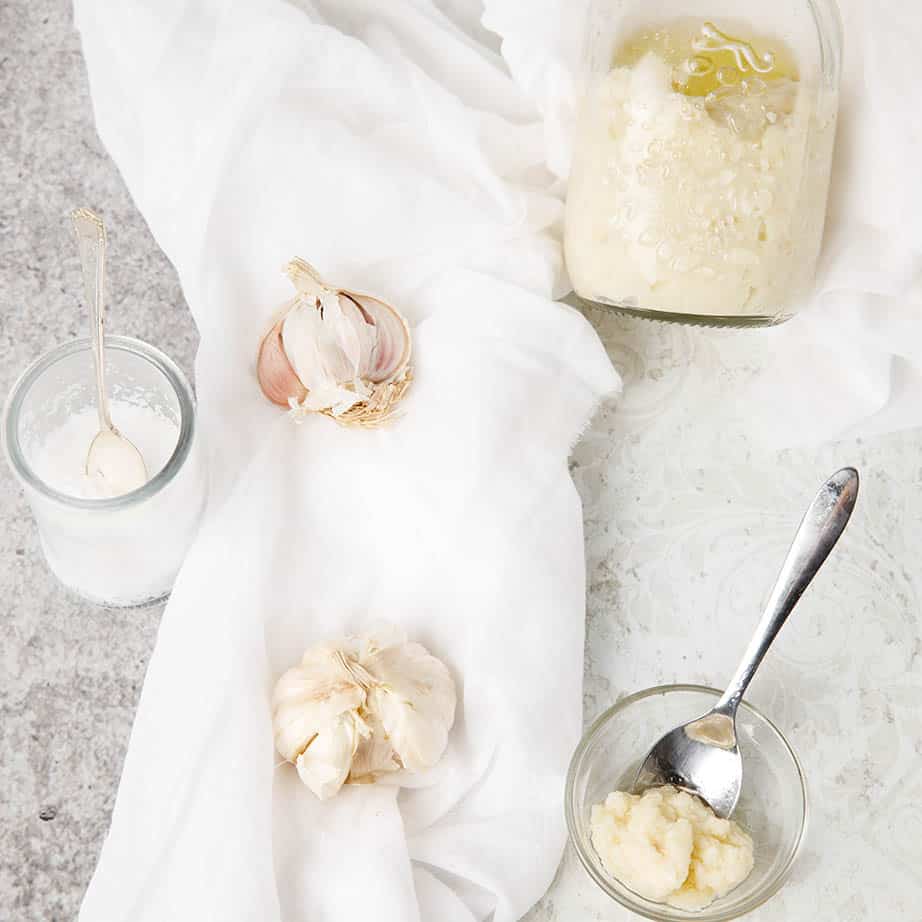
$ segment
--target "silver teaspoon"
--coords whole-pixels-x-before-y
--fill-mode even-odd
[[[102,481],[108,494],[112,496],[122,495],[141,486],[149,480],[145,463],[137,447],[120,433],[112,423],[105,383],[104,328],[105,319],[104,306],[106,235],[102,219],[87,209],[79,209],[71,214],[78,242],[86,295],[92,314],[93,353],[96,383],[99,430],[89,447],[85,465],[86,475]]]
[[[736,737],[736,713],[745,691],[771,644],[805,590],[826,559],[848,522],[857,498],[859,480],[857,471],[852,468],[843,468],[831,476],[823,485],[808,509],[798,529],[754,635],[728,687],[713,709],[703,716],[669,732],[656,743],[643,761],[634,784],[634,792],[639,793],[650,787],[669,784],[685,789],[701,797],[719,817],[728,818],[739,800],[742,778],[742,761]]]

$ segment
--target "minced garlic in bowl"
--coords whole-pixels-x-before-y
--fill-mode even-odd
[[[610,861],[604,864],[605,840],[614,830],[623,835],[631,813],[637,834],[645,827],[643,811],[650,808],[654,824],[661,822],[655,814],[663,814],[663,830],[679,815],[686,804],[681,798],[677,807],[660,793],[660,804],[640,809],[633,799],[617,794],[613,805],[609,792],[631,791],[643,755],[660,735],[698,715],[708,712],[720,698],[723,691],[696,685],[671,685],[648,688],[622,698],[591,723],[573,754],[567,776],[564,803],[570,842],[580,865],[605,895],[637,915],[659,922],[729,922],[757,909],[781,889],[802,851],[808,819],[806,781],[798,759],[779,729],[764,715],[744,700],[737,715],[738,740],[745,767],[745,782],[732,820],[753,837],[752,870],[737,884],[703,908],[695,910],[660,901],[691,883],[688,872],[699,858],[703,863],[695,873],[695,891],[700,883],[717,892],[727,885],[715,869],[731,856],[724,845],[741,845],[729,867],[736,867],[738,875],[748,863],[741,842],[718,825],[710,831],[705,817],[702,831],[714,842],[699,838],[707,848],[695,850],[695,834],[692,828],[692,847],[683,872],[681,865],[663,885],[656,900],[641,895],[633,882]],[[687,829],[679,828],[669,840],[673,856],[687,855]],[[607,824],[601,817],[618,809],[622,812]],[[678,900],[691,896],[691,885]],[[666,874],[668,862],[659,867]]]
[[[752,838],[735,821],[718,818],[703,801],[684,791],[668,786],[649,789],[638,795],[617,791],[592,808],[590,827],[591,841],[605,869],[640,896],[681,909],[700,910],[725,895],[747,878],[754,866],[754,851]]]

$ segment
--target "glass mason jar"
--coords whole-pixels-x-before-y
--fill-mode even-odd
[[[111,607],[134,607],[163,600],[169,593],[186,552],[198,528],[206,498],[205,462],[196,432],[194,397],[184,374],[165,354],[147,344],[127,337],[106,336],[105,348],[108,394],[117,401],[139,408],[149,408],[166,422],[171,442],[162,446],[169,453],[164,465],[140,488],[116,497],[77,496],[62,490],[62,483],[47,474],[46,439],[81,413],[95,431],[95,382],[90,340],[83,339],[63,344],[40,357],[24,372],[11,391],[5,411],[3,431],[7,458],[23,487],[38,526],[43,551],[50,569],[65,586],[90,601]],[[63,459],[81,475],[82,441]]]
[[[810,293],[821,243],[835,131],[841,52],[841,23],[834,0],[709,0],[703,3],[686,0],[595,0],[590,7],[584,61],[586,72],[567,197],[565,247],[568,270],[577,296],[649,318],[710,325],[765,326],[789,319]]]

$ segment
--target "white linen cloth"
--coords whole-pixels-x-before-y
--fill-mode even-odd
[[[81,0],[77,7],[99,130],[156,238],[176,266],[202,336],[196,371],[201,422],[211,448],[214,488],[209,513],[166,608],[134,725],[109,836],[80,914],[81,922],[350,922],[463,922],[519,918],[550,884],[565,840],[561,796],[568,759],[580,731],[585,586],[581,510],[565,461],[599,398],[616,390],[618,378],[591,327],[575,310],[552,302],[560,270],[560,197],[550,192],[540,117],[478,25],[475,5],[327,0],[301,10],[280,1]],[[382,620],[395,621],[450,665],[460,690],[458,719],[444,761],[411,790],[385,785],[350,789],[320,804],[273,751],[269,700],[274,681],[312,642]],[[254,374],[255,349],[272,313],[292,292],[280,268],[294,254],[309,258],[330,280],[387,298],[413,320],[416,380],[399,422],[381,431],[352,431],[318,416],[298,425],[260,396]]]
[[[597,399],[617,386],[595,338],[578,316],[548,301],[563,292],[558,235],[585,0],[321,0],[298,9],[280,2],[76,2],[99,129],[158,241],[176,265],[202,335],[197,371],[201,421],[212,446],[214,497],[208,517],[167,608],[136,720],[110,834],[81,914],[82,922],[201,920],[429,920],[516,919],[551,879],[564,837],[560,808],[563,768],[578,733],[583,591],[580,515],[563,459]],[[845,71],[826,244],[813,308],[779,329],[747,333],[687,332],[696,346],[719,351],[718,377],[699,381],[692,366],[674,414],[650,424],[696,428],[697,464],[745,431],[770,447],[918,424],[922,373],[922,187],[917,174],[920,131],[913,75],[922,19],[907,1],[881,8],[844,0]],[[358,789],[322,806],[273,760],[267,702],[273,681],[309,641],[377,618],[394,619],[449,662],[462,687],[460,719],[444,763],[415,790]],[[296,253],[313,261],[332,280],[389,298],[415,321],[417,380],[403,420],[388,432],[347,433],[320,418],[298,427],[261,400],[252,375],[255,346],[272,309],[290,293],[278,267]]]

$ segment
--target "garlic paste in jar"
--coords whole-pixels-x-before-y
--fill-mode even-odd
[[[766,36],[746,36],[741,26],[678,19],[657,27],[637,30],[618,43],[610,69],[589,87],[580,115],[568,192],[565,243],[568,269],[575,290],[581,297],[643,313],[693,321],[764,324],[786,319],[810,289],[821,242],[835,124],[836,98],[803,87],[796,57],[782,41]]]

